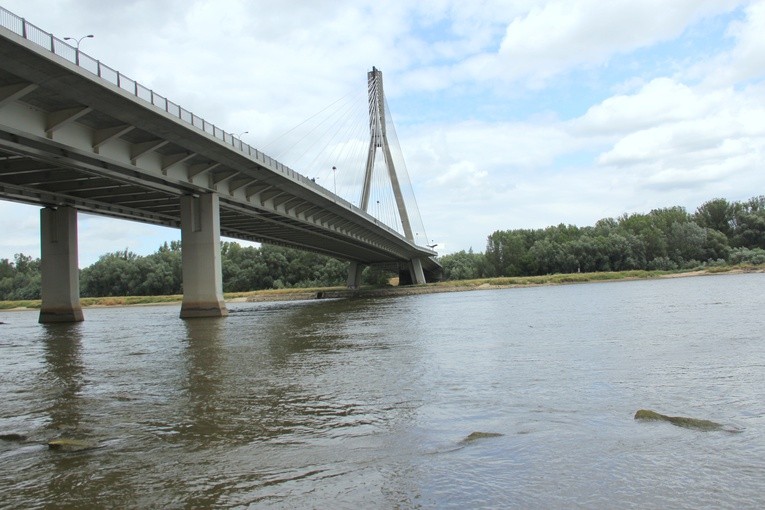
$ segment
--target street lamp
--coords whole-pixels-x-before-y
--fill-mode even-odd
[[[79,58],[80,52],[79,47],[82,40],[88,38],[94,38],[94,34],[89,34],[78,38],[68,37],[64,37],[64,41],[65,40],[75,41],[76,45],[76,64],[79,65]]]
[[[334,192],[335,196],[337,194],[336,187],[336,167],[334,166],[332,167],[333,173]]]
[[[241,132],[237,137],[238,138],[241,140],[242,136],[249,133],[249,131],[243,131],[245,132]]]

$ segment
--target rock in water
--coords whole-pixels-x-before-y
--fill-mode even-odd
[[[50,449],[67,452],[74,452],[96,448],[98,447],[98,443],[94,441],[62,438],[51,440],[47,443]]]
[[[480,439],[498,437],[504,435],[500,433],[486,432],[475,431],[477,432],[473,432],[461,441],[461,443],[468,443]]]
[[[21,442],[26,441],[27,437],[21,434],[15,433],[9,433],[7,434],[0,434],[0,440],[7,441]]]
[[[680,427],[688,428],[705,431],[728,430],[721,424],[707,420],[684,417],[663,415],[654,411],[641,409],[637,411],[634,417],[635,420],[650,421],[665,421]]]

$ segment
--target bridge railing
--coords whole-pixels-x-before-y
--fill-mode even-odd
[[[256,149],[231,133],[227,132],[134,80],[94,58],[80,51],[75,47],[30,23],[17,15],[0,6],[0,25],[29,41],[42,47],[128,93],[210,135],[251,158],[264,164],[290,178],[314,189],[320,189],[333,196],[336,203],[365,216],[380,227],[398,235],[395,230],[369,215],[353,204],[325,189],[314,181]]]

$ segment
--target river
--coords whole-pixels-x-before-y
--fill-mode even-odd
[[[0,434],[23,434],[26,441],[0,441],[0,508],[675,508],[763,508],[765,500],[765,274],[743,274],[361,299],[229,304],[229,318],[180,320],[178,306],[85,309],[85,322],[68,325],[39,325],[36,312],[0,312]],[[640,408],[716,421],[741,432],[692,430],[661,422],[635,422],[633,415]],[[86,440],[98,447],[73,453],[50,450],[45,442],[58,436]],[[473,432],[490,436],[468,440]]]

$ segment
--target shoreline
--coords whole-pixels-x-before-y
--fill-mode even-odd
[[[472,291],[575,284],[645,280],[753,273],[765,273],[765,266],[747,266],[745,267],[713,268],[681,272],[635,271],[588,273],[578,273],[523,277],[502,277],[429,283],[421,285],[350,289],[340,287],[296,289],[270,289],[224,295],[224,301],[228,303],[251,302],[270,302],[329,299],[374,298],[453,292],[467,292]],[[166,306],[181,305],[183,296],[178,296],[137,296],[94,298],[81,298],[82,309],[127,306]],[[0,307],[0,311],[39,311],[39,300],[30,302],[31,306]],[[12,304],[28,302],[0,302]]]

